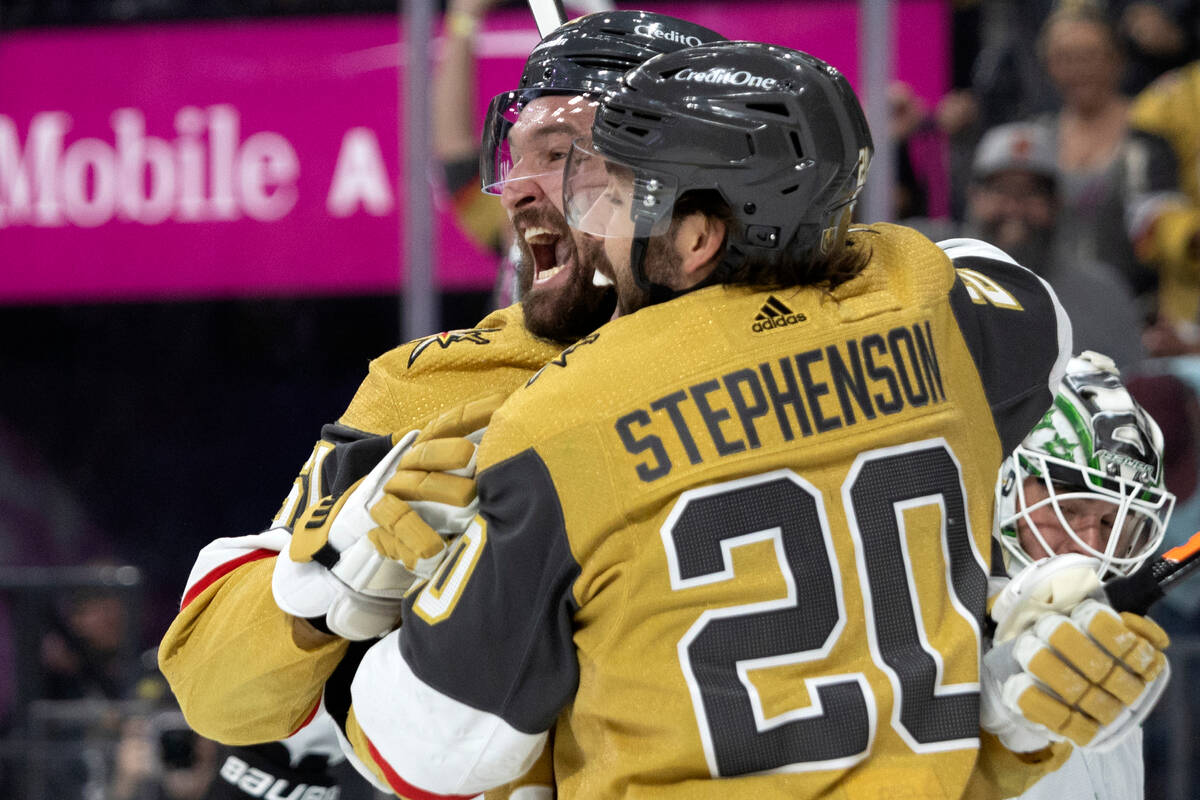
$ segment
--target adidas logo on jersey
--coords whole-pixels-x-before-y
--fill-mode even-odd
[[[756,316],[752,328],[753,333],[760,333],[769,332],[776,329],[803,322],[808,318],[803,314],[794,312],[774,295],[770,295],[767,301]]]

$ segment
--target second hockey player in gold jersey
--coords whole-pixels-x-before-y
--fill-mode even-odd
[[[289,588],[280,568],[293,542],[292,532],[324,518],[334,500],[348,496],[396,445],[396,438],[424,426],[447,409],[515,390],[570,342],[610,318],[613,291],[593,286],[591,267],[578,261],[561,210],[562,161],[573,139],[589,136],[595,104],[588,98],[649,57],[697,42],[721,39],[714,31],[664,15],[635,11],[620,11],[578,19],[539,45],[528,60],[519,90],[497,96],[489,113],[486,179],[490,190],[501,193],[524,252],[523,303],[488,315],[476,328],[437,334],[402,346],[373,361],[368,376],[338,423],[327,426],[270,529],[260,534],[217,539],[200,553],[189,577],[179,613],[159,648],[160,663],[192,727],[206,736],[229,744],[254,744],[288,737],[317,718],[323,684],[348,651],[347,639],[328,634],[320,605],[329,603],[329,587],[337,584],[320,577]],[[397,602],[385,600],[371,623],[398,614]],[[290,614],[276,606],[282,596]],[[312,566],[312,555],[296,571]]]
[[[992,492],[998,465],[1047,409],[1069,355],[1070,326],[1050,288],[995,248],[965,239],[936,245],[909,229],[884,224],[849,230],[850,211],[866,176],[872,146],[862,112],[845,78],[823,61],[783,48],[740,42],[694,48],[656,58],[634,71],[600,103],[591,144],[576,143],[566,170],[564,201],[568,218],[610,261],[623,315],[561,353],[498,411],[477,453],[480,513],[426,584],[405,600],[402,626],[367,651],[348,685],[335,676],[325,696],[360,760],[402,797],[469,796],[521,774],[542,749],[552,725],[557,790],[561,798],[1000,798],[1017,794],[1065,756],[1065,746],[1018,759],[980,729],[980,657],[990,550]]]

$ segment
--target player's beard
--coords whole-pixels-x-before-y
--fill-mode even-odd
[[[642,269],[643,273],[651,283],[669,287],[678,275],[683,259],[673,246],[673,238],[668,235],[651,237],[647,243]],[[651,293],[637,284],[633,275],[633,266],[631,262],[630,268],[616,271],[616,281],[618,292],[618,306],[622,315],[630,314],[646,306],[651,304]]]
[[[539,288],[534,285],[535,259],[527,243],[518,234],[517,243],[521,256],[517,266],[522,306],[527,329],[536,336],[564,343],[574,342],[602,325],[612,317],[616,296],[612,287],[596,287],[592,281],[594,257],[591,253],[583,253],[561,214],[543,209],[516,212],[513,216],[513,222],[518,231],[531,227],[541,227],[554,231],[565,246],[565,266],[569,268],[566,284],[556,287]],[[589,240],[581,246],[590,251],[593,246]]]

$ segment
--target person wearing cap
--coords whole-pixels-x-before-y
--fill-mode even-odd
[[[1063,99],[1060,110],[1035,117],[1031,122],[1045,128],[1054,143],[1060,203],[1069,222],[1059,229],[1060,244],[1082,261],[1104,260],[1126,277],[1139,299],[1153,306],[1159,275],[1138,257],[1134,246],[1154,218],[1155,209],[1178,191],[1176,161],[1165,139],[1130,126],[1130,99],[1121,93],[1120,82],[1124,56],[1122,43],[1105,11],[1098,3],[1061,4],[1044,23],[1037,45],[1050,81]]]
[[[259,534],[218,538],[200,552],[187,581],[178,615],[159,646],[159,663],[190,725],[200,734],[226,744],[250,745],[290,738],[330,722],[321,705],[323,684],[357,640],[373,640],[396,625],[402,595],[445,544],[440,536],[465,528],[464,510],[474,490],[463,496],[454,480],[422,482],[418,470],[436,467],[468,473],[474,456],[439,446],[444,436],[473,433],[506,395],[524,384],[565,346],[609,319],[616,298],[579,257],[562,214],[562,171],[571,142],[590,135],[596,94],[617,81],[626,70],[658,54],[725,38],[707,28],[658,13],[624,10],[584,16],[557,29],[537,45],[527,61],[519,88],[492,99],[480,165],[485,190],[498,194],[514,228],[521,252],[522,302],[490,314],[473,329],[444,332],[404,344],[375,359],[352,402],[335,424],[327,425],[269,528]],[[426,527],[416,548],[383,554],[380,535],[414,523],[409,501],[442,514],[437,533]]]
[[[1061,207],[1055,145],[1049,130],[1038,124],[1019,122],[993,127],[983,136],[975,152],[968,196],[966,234],[991,243],[1050,283],[1072,320],[1077,349],[1089,349],[1109,355],[1123,371],[1135,368],[1146,357],[1139,337],[1143,319],[1129,282],[1115,268],[1099,260],[1085,261],[1063,241],[1062,228],[1070,223]]]

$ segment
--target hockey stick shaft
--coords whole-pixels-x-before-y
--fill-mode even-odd
[[[544,38],[567,21],[565,11],[562,0],[527,0],[529,6],[536,23],[540,37]]]
[[[1169,550],[1148,562],[1134,573],[1105,583],[1105,591],[1113,607],[1119,611],[1127,611],[1144,615],[1153,604],[1200,566],[1200,532],[1196,532],[1186,543]]]

